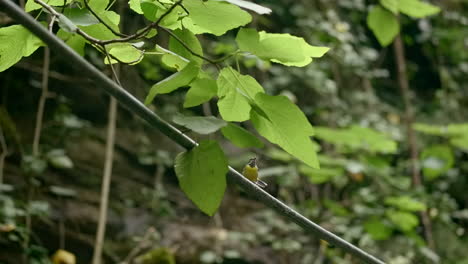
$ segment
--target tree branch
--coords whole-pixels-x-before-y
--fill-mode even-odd
[[[183,134],[177,129],[154,113],[129,93],[120,87],[59,39],[55,35],[51,34],[44,29],[41,24],[36,21],[32,17],[17,6],[10,0],[0,0],[0,6],[3,6],[6,12],[50,46],[50,48],[63,57],[66,58],[68,63],[73,64],[75,69],[80,71],[80,75],[87,75],[93,79],[97,86],[116,98],[119,103],[146,121],[153,127],[157,129],[179,145],[187,149],[191,149],[198,145],[195,141]],[[275,211],[280,215],[299,225],[306,232],[310,235],[314,235],[342,249],[346,252],[358,258],[366,263],[375,264],[383,264],[384,262],[323,228],[305,217],[257,186],[233,168],[229,167],[228,179],[230,183],[234,183],[240,186],[247,193]]]

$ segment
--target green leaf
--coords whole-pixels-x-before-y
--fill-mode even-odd
[[[79,54],[82,56],[84,56],[85,51],[84,51],[86,40],[81,36],[77,34],[72,34],[64,30],[60,29],[57,34],[57,36],[63,40],[67,44]]]
[[[109,0],[87,0],[89,1],[88,4],[92,10],[98,13],[99,13],[105,10],[109,4]]]
[[[97,24],[101,23],[100,22],[88,9],[84,8],[79,8],[75,7],[73,8],[69,8],[65,9],[64,15],[75,25],[86,26]]]
[[[217,94],[217,89],[218,91],[217,85],[215,80],[207,78],[200,78],[202,79],[197,79],[190,84],[190,88],[186,94],[185,98],[184,107],[185,108],[196,106],[208,101]]]
[[[316,169],[308,166],[303,165],[299,165],[299,170],[300,172],[308,177],[311,183],[318,184],[319,184],[331,181],[333,178],[343,176],[344,174],[344,169],[339,167],[332,167]]]
[[[189,30],[195,34],[208,33],[213,34],[218,36],[223,35],[226,31],[245,25],[251,21],[251,15],[234,5],[228,3],[211,0],[206,1],[194,0],[185,0],[183,3],[185,8],[189,11],[189,16],[182,19],[183,25]]]
[[[109,48],[108,53],[124,63],[134,64],[136,64],[142,60],[143,58],[143,53],[132,45],[131,43],[114,43],[110,45],[108,45]],[[111,58],[111,63],[116,63],[119,62],[115,60]],[[105,58],[105,64],[109,64],[108,58]]]
[[[263,31],[259,33],[255,29],[242,28],[239,32],[236,38],[236,42],[238,43],[240,50],[249,52],[263,59],[268,60],[290,66],[295,66],[302,67],[307,65],[313,61],[311,57],[316,58],[321,57],[330,49],[326,47],[318,47],[309,45],[303,38],[292,36],[288,34],[277,34],[267,33]]]
[[[81,29],[86,33],[97,39],[106,40],[115,39],[117,36],[111,31],[101,23],[93,25],[87,26],[77,26]],[[105,21],[107,25],[111,27],[114,31],[119,32],[119,27],[118,27],[120,20],[120,16],[116,13],[112,11],[95,11],[103,21]]]
[[[391,153],[395,153],[397,149],[397,145],[395,141],[390,138],[386,135],[370,128],[355,126],[351,126],[350,128],[340,129],[321,127],[315,127],[316,135],[317,138],[321,139],[333,144],[351,149],[353,151],[361,149],[367,150],[372,152]]]
[[[382,46],[386,46],[390,44],[399,32],[399,24],[395,16],[391,12],[386,10],[379,6],[374,6],[370,11],[367,17],[367,24],[374,34],[379,42]]]
[[[131,9],[137,13],[139,14],[143,14],[143,12],[141,8],[140,2],[142,1],[140,0],[129,0],[128,4],[129,4],[130,9]]]
[[[425,204],[414,199],[408,196],[393,196],[391,197],[387,197],[385,200],[385,204],[390,205],[396,207],[401,210],[417,212],[415,211],[425,211],[427,208]]]
[[[222,200],[226,186],[226,174],[228,171],[228,165],[227,160],[222,150],[216,141],[206,140],[201,142],[198,146],[186,152],[181,153],[176,157],[175,166],[175,171],[178,178],[181,188],[188,197],[205,213],[211,216],[215,213]]]
[[[445,145],[433,145],[423,150],[421,154],[423,173],[426,178],[430,180],[434,179],[440,176],[446,172],[453,167],[455,159],[451,148]]]
[[[319,166],[315,149],[310,137],[314,132],[312,127],[305,116],[298,107],[294,104],[285,96],[272,96],[261,93],[256,93],[255,102],[258,107],[265,114],[259,113],[255,107],[251,114],[251,119],[257,131],[271,142],[277,144],[287,152],[314,168],[318,168]]]
[[[378,217],[374,217],[364,223],[364,228],[367,233],[369,233],[373,240],[385,240],[389,238],[392,235],[393,231],[391,227],[387,226],[383,220],[384,219],[376,218]]]
[[[163,54],[162,59],[162,64],[167,67],[173,70],[179,71],[185,67],[190,62],[187,58],[180,56],[180,55],[173,52],[158,45],[156,45],[156,49],[154,49],[158,52],[162,52],[160,53]]]
[[[399,0],[380,0],[380,4],[388,10],[392,12],[394,14],[398,14],[398,4]]]
[[[402,211],[392,210],[387,210],[386,214],[390,221],[394,223],[399,229],[405,232],[411,231],[412,230],[417,226],[418,226],[419,222],[418,218],[412,213]]]
[[[43,45],[40,39],[26,29],[22,26],[18,25],[12,25],[14,26],[4,27],[0,28],[0,72],[2,72],[9,68],[13,65],[17,63],[22,57],[26,57],[30,55],[38,48]]]
[[[197,38],[193,33],[186,29],[182,30],[174,30],[173,33],[194,52],[199,55],[203,56],[203,51],[200,43]],[[198,63],[199,65],[203,64],[203,59],[199,58],[200,57],[195,56],[190,52],[177,40],[171,36],[169,43],[169,50],[191,61]],[[175,56],[163,55],[162,60],[166,65],[170,65],[176,63],[176,62],[171,61]],[[177,62],[177,63],[182,64],[182,62]],[[168,58],[170,61],[168,62]]]
[[[251,107],[250,104],[258,93],[264,93],[264,91],[260,84],[253,78],[247,75],[242,75],[230,67],[222,68],[217,80],[219,102],[217,103],[221,115],[225,121],[232,121],[241,122],[249,119]]]
[[[26,12],[30,12],[41,8],[42,6],[38,4],[33,0],[28,0],[25,5],[25,10]],[[44,0],[45,3],[51,6],[62,6],[64,2],[64,0]],[[70,0],[66,0],[66,4],[68,4],[72,1]]]
[[[241,127],[231,123],[228,123],[227,126],[223,127],[221,130],[222,134],[235,145],[242,148],[253,147],[258,148],[262,148],[264,145],[262,141],[261,141],[254,135],[247,130]]]
[[[267,8],[260,5],[256,4],[252,2],[241,0],[223,0],[225,1],[238,6],[242,8],[248,9],[253,11],[259,14],[269,14],[273,11],[269,8]]]
[[[440,8],[431,4],[423,2],[419,0],[398,0],[398,9],[403,13],[409,16],[416,18],[421,18],[436,14],[440,12]]]
[[[209,134],[214,132],[227,125],[226,121],[217,118],[213,116],[185,116],[181,114],[176,114],[173,118],[173,122],[177,124],[185,127],[197,133],[202,134]]]
[[[175,73],[161,81],[152,86],[148,95],[145,100],[145,104],[147,105],[151,103],[157,94],[162,94],[169,93],[179,88],[187,85],[197,76],[200,69],[197,63],[191,62],[180,71]]]

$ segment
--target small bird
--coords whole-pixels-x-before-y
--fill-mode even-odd
[[[259,186],[259,187],[264,188],[268,185],[267,184],[259,179],[258,176],[258,168],[256,158],[251,158],[244,168],[242,173],[245,177]]]

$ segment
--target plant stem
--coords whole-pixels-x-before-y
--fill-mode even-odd
[[[412,184],[414,187],[418,187],[422,185],[419,164],[419,152],[413,127],[414,119],[410,90],[406,70],[406,66],[403,42],[401,38],[401,34],[398,34],[393,43],[398,74],[398,81],[401,95],[403,99],[404,107],[404,117],[408,142],[410,150],[410,154],[412,178]],[[431,221],[426,211],[422,211],[421,216],[422,223],[424,230],[424,234],[430,248],[434,250],[435,246],[432,234]]]

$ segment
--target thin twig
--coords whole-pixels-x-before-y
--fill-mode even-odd
[[[0,145],[2,149],[2,151],[0,155],[0,194],[2,191],[3,179],[4,167],[4,163],[5,159],[8,154],[8,150],[5,138],[3,132],[1,125],[0,127]]]
[[[128,37],[128,35],[124,34],[121,33],[115,30],[109,25],[92,10],[91,6],[90,8],[88,1],[90,0],[85,0],[83,1],[88,10],[92,13],[94,17],[108,29],[115,35],[121,37]]]
[[[217,65],[217,63],[213,60],[197,53],[194,51],[181,39],[170,30],[160,26],[158,27],[163,30],[176,40],[188,51],[193,55],[202,59],[214,65]]]
[[[36,121],[32,149],[32,153],[36,158],[39,154],[39,146],[41,134],[45,104],[49,94],[48,90],[49,78],[50,54],[50,50],[47,45],[44,49],[43,71],[42,74],[42,91],[40,96],[36,118]],[[30,202],[33,196],[33,192],[31,184],[31,177],[33,176],[28,176],[27,190],[25,220],[26,231],[26,235],[22,245],[25,250],[29,247],[30,240],[30,236],[32,231],[32,221],[30,209]],[[50,22],[48,26],[48,32],[52,34],[52,29],[55,22],[56,15],[52,15]],[[28,260],[28,256],[24,255],[26,260]]]
[[[117,101],[113,96],[110,99],[109,111],[109,116],[106,140],[105,162],[104,165],[103,179],[101,189],[101,194],[99,215],[98,224],[96,235],[96,240],[93,255],[92,264],[100,264],[104,242],[107,218],[108,202],[111,178],[112,173],[115,138],[115,134],[117,114]],[[110,64],[114,79],[117,83],[120,83],[117,72],[114,69],[112,64]],[[111,59],[104,46],[108,61]]]
[[[412,182],[413,186],[417,187],[422,185],[422,183],[419,166],[419,153],[414,130],[413,127],[414,117],[408,79],[407,80],[406,66],[403,42],[402,43],[401,34],[398,34],[393,43],[398,73],[398,79],[401,95],[403,99],[405,114],[404,112],[407,137],[410,149],[410,153],[412,177]],[[426,211],[421,211],[421,218],[425,237],[428,244],[431,249],[435,249],[435,244],[432,233],[431,221]]]

